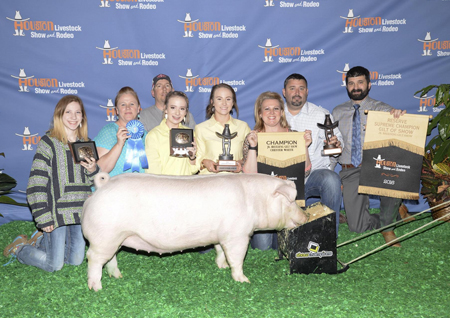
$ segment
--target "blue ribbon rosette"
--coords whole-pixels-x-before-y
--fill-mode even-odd
[[[148,163],[145,151],[143,142],[141,138],[145,132],[143,124],[137,120],[132,120],[127,123],[126,127],[129,132],[130,137],[127,141],[127,149],[125,159],[125,163],[123,169],[125,171],[131,168],[133,173],[140,170],[140,166],[144,169],[148,169]]]

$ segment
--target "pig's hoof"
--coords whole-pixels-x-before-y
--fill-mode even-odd
[[[217,264],[220,269],[230,268],[229,267],[229,266],[227,262],[224,262],[220,264]]]
[[[102,285],[100,281],[98,281],[88,280],[88,286],[89,290],[94,289],[95,292],[96,290],[96,292],[102,289]]]
[[[116,267],[115,269],[111,269],[111,271],[108,267],[107,270],[107,271],[110,277],[115,277],[116,279],[120,278],[124,278],[123,277],[119,269]]]
[[[233,279],[236,281],[243,283],[243,282],[250,283],[250,282],[247,277],[243,274],[241,275],[237,275],[233,276]]]

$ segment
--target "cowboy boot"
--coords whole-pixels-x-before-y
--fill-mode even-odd
[[[388,231],[386,232],[381,232],[384,238],[386,243],[388,243],[398,238],[396,236],[394,232],[395,231]],[[398,242],[390,244],[389,244],[390,246],[395,247],[401,247],[401,244]]]
[[[415,220],[417,220],[409,214],[408,211],[407,207],[402,203],[400,207],[399,208],[399,212],[400,216],[403,220],[403,222],[407,222]]]

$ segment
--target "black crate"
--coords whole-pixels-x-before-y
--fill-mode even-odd
[[[337,270],[336,230],[336,213],[332,210],[319,202],[307,207],[306,212],[311,216],[308,222],[300,226],[290,230],[286,229],[278,232],[278,253],[280,259],[288,258],[290,266],[290,273],[317,274],[321,273],[336,274]]]

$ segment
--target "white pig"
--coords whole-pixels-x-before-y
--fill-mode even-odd
[[[225,268],[230,266],[233,279],[240,282],[249,282],[243,271],[243,261],[247,251],[249,240],[254,231],[276,229],[293,228],[306,222],[306,216],[303,211],[295,202],[297,191],[293,182],[262,174],[236,174],[189,176],[164,176],[145,174],[122,174],[111,178],[105,173],[98,173],[95,178],[96,192],[85,202],[81,221],[83,233],[90,244],[87,254],[88,264],[88,287],[96,291],[102,288],[101,282],[102,268],[105,264],[108,273],[116,278],[121,277],[115,254],[121,246],[150,252],[167,253],[214,244],[217,253],[216,262],[219,268]]]

